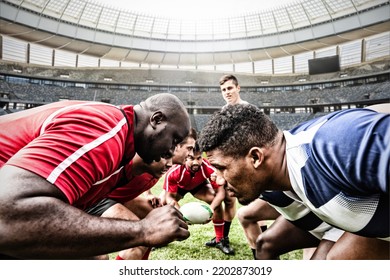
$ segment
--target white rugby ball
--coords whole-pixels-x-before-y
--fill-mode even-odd
[[[180,211],[183,215],[185,221],[190,224],[203,224],[209,221],[210,218],[212,217],[213,213],[212,209],[207,205],[203,203],[197,202],[190,202],[185,204],[180,207]]]

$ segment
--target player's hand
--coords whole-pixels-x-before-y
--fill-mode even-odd
[[[211,208],[213,211],[211,216],[208,220],[203,223],[203,224],[207,224],[213,220],[214,212],[214,210],[211,206]]]
[[[218,185],[223,186],[224,186],[228,183],[227,182],[221,175],[217,174],[215,181]]]
[[[190,235],[187,224],[184,220],[182,214],[176,208],[169,205],[167,205],[152,210],[144,219],[140,221],[141,225],[143,228],[142,232],[144,233],[145,242],[145,246],[152,247],[159,246],[163,246],[173,241],[179,241],[187,239]]]
[[[155,196],[156,195],[150,194],[148,195],[147,196],[147,200],[149,201],[153,208],[161,207],[162,206],[160,198]]]

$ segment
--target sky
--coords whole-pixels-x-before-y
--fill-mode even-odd
[[[172,18],[189,19],[212,18],[210,17],[221,18],[225,18],[233,15],[237,15],[269,9],[292,2],[297,2],[297,0],[92,0],[95,2],[102,3],[107,6],[112,7],[119,7],[119,8],[131,11],[135,11],[149,15],[167,17]]]

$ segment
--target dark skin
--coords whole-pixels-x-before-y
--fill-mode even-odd
[[[173,206],[166,206],[152,211],[141,221],[130,221],[97,217],[89,215],[70,205],[62,192],[55,186],[36,174],[23,169],[5,164],[0,170],[0,253],[14,258],[29,259],[75,259],[92,257],[137,246],[145,246],[150,247],[164,245],[175,240],[183,240],[189,237],[188,227],[181,215]],[[157,159],[168,154],[172,154],[177,143],[181,142],[188,133],[190,126],[188,116],[183,106],[170,114],[168,110],[150,111],[148,101],[134,107],[136,120],[134,130],[136,146],[136,152],[140,151],[140,155],[148,160]],[[163,98],[171,98],[169,95]]]
[[[171,242],[175,240],[183,240],[189,236],[188,227],[182,219],[181,214],[173,207],[167,206],[151,212],[145,219],[137,222],[128,222],[123,220],[107,219],[91,216],[76,208],[70,206],[61,192],[48,182],[32,173],[12,166],[6,166],[0,170],[3,183],[7,184],[12,180],[13,188],[2,189],[2,197],[6,196],[10,199],[2,202],[2,207],[12,207],[14,211],[9,211],[5,219],[13,223],[1,223],[1,236],[7,236],[11,238],[2,238],[1,247],[2,253],[19,258],[75,258],[75,251],[78,258],[88,257],[141,245],[150,247]],[[153,228],[148,226],[153,222],[157,226]],[[29,182],[30,188],[25,187],[25,181]]]
[[[256,258],[260,260],[264,260],[279,259],[280,255],[297,249],[315,247],[319,245],[320,241],[308,232],[301,229],[297,227],[291,223],[281,216],[279,216],[271,226],[264,232],[260,234],[256,241]]]
[[[259,194],[263,191],[262,187],[270,186],[269,189],[292,190],[288,179],[288,175],[284,153],[277,152],[285,149],[285,142],[279,133],[275,146],[266,148],[253,147],[244,158],[234,158],[227,156],[223,156],[223,152],[218,149],[206,152],[211,164],[215,166],[219,173],[219,175],[232,184],[227,187],[227,190],[234,194],[242,204],[246,204],[257,198]],[[389,259],[389,253],[390,251],[389,242],[373,238],[362,237],[351,233],[346,232],[334,245],[329,241],[324,241],[319,244],[317,250],[313,256],[313,259]],[[267,235],[263,236],[262,244],[257,244],[257,250],[264,250],[264,245],[279,246],[276,248],[270,247],[265,251],[264,255],[258,255],[259,258],[265,259],[274,258],[279,255],[282,247],[284,252],[288,252],[292,248],[303,248],[317,246],[314,244],[305,244],[312,239],[309,233],[305,232],[294,232],[297,243],[290,243],[292,234],[289,230],[281,228],[281,232],[275,232],[273,238],[264,241],[265,237],[270,237],[270,231],[266,230]],[[252,181],[257,181],[256,188],[252,188]],[[241,186],[239,190],[234,186]],[[285,244],[281,241],[290,241]],[[275,155],[274,159],[270,155]],[[349,249],[353,246],[354,250]]]
[[[188,134],[190,127],[190,122],[185,108],[179,104],[174,96],[166,94],[161,94],[162,98],[172,101],[172,105],[171,108],[159,108],[155,111],[150,102],[142,102],[138,105],[134,106],[134,110],[135,114],[134,119],[134,140],[137,154],[142,158],[145,163],[150,163],[154,161],[159,161],[161,156],[172,156],[176,147]]]
[[[224,178],[230,184],[227,190],[232,193],[238,198],[239,202],[245,205],[256,199],[263,191],[270,190],[293,191],[288,173],[286,157],[286,142],[283,134],[279,131],[272,141],[262,145],[252,145],[245,154],[234,157],[228,154],[225,150],[220,148],[221,143],[214,145],[213,141],[206,142],[205,146],[212,144],[207,150],[203,147],[211,164],[218,170],[220,176]],[[332,247],[324,258],[331,259],[389,259],[389,242],[374,238],[369,238],[356,235],[352,233],[346,232]],[[378,111],[389,112],[389,106],[387,104],[382,107],[370,108]],[[238,143],[229,143],[230,146],[235,145],[234,149],[239,150],[240,146]],[[213,125],[218,124],[218,128],[224,128],[225,123],[217,123],[218,119]],[[206,126],[203,130],[206,136],[211,133]],[[201,144],[203,140],[201,136],[199,140]],[[216,126],[213,126],[214,131],[217,131]],[[217,138],[209,138],[212,140]],[[229,130],[225,128],[228,133]]]

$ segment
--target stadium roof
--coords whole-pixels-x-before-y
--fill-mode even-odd
[[[222,13],[214,17],[200,17],[200,21],[193,17],[169,17],[163,14],[155,14],[102,4],[97,2],[81,0],[0,0],[0,34],[47,46],[56,49],[108,59],[138,63],[160,65],[199,65],[250,62],[292,55],[362,38],[390,30],[390,2],[386,0],[304,0],[291,2],[274,8],[260,9],[226,15]],[[227,8],[224,4],[221,10],[234,10],[234,5]],[[191,0],[192,5],[197,3]]]

